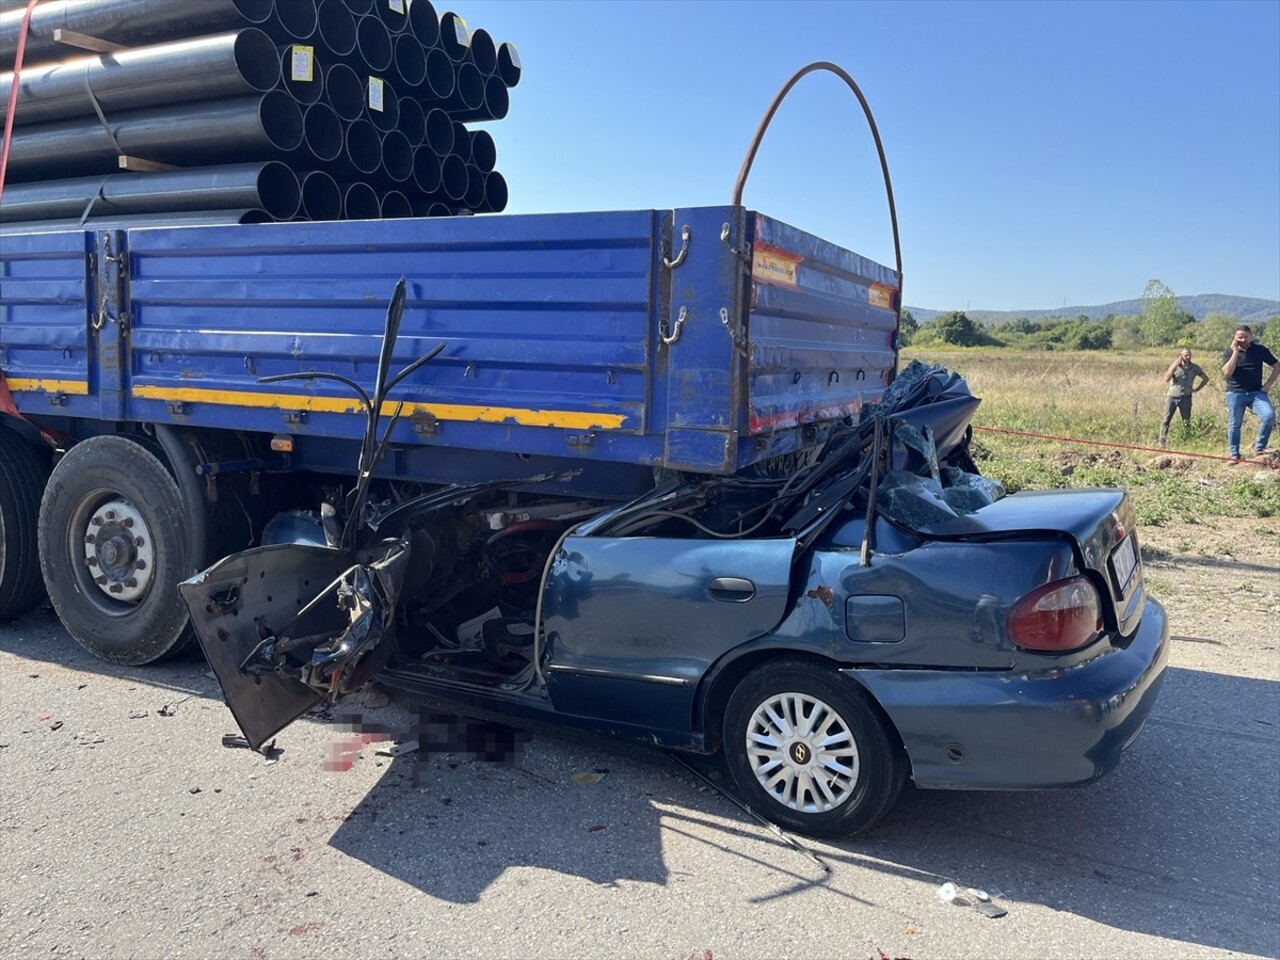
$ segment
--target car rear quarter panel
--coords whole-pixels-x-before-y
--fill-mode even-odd
[[[842,662],[976,669],[1010,669],[1019,655],[1007,637],[1006,622],[1014,603],[1037,586],[1074,574],[1076,567],[1072,545],[1058,539],[981,544],[929,543],[901,554],[872,554],[869,566],[862,567],[856,550],[817,551],[809,567],[807,582],[793,614],[780,626],[779,635],[797,638],[810,630],[821,630],[829,636],[829,655]],[[895,642],[861,639],[884,631],[858,629],[858,611],[879,611],[872,598],[898,598],[903,610],[903,637]]]
[[[1069,665],[1042,656],[1040,668],[995,672],[848,668],[844,672],[870,692],[896,727],[912,763],[912,778],[919,787],[957,789],[1039,789],[1087,784],[1109,772],[1141,731],[1159,694],[1169,653],[1169,626],[1162,606],[1147,599],[1138,627],[1123,647],[1102,640],[1088,648],[1083,658]]]
[[[1080,563],[1072,544],[1062,538],[984,544],[928,543],[900,554],[874,554],[865,568],[854,548],[824,549],[813,554],[792,611],[773,633],[737,649],[716,666],[706,701],[705,729],[713,736],[721,679],[736,677],[735,659],[755,665],[770,654],[809,653],[846,664],[842,672],[869,693],[899,733],[919,786],[982,789],[1035,789],[1087,783],[1111,770],[1141,729],[1157,696],[1168,655],[1168,623],[1160,604],[1146,600],[1136,631],[1124,638],[1111,629],[1083,650],[1053,656],[1020,651],[1008,638],[1005,624],[1014,603],[1037,586],[1077,573]],[[855,602],[867,598],[901,599],[902,640],[866,643],[853,637],[885,633],[892,604]],[[861,632],[849,611],[869,610],[877,629]]]
[[[713,740],[717,736],[719,716],[731,688],[746,672],[773,657],[811,656],[822,660],[877,670],[933,670],[965,678],[977,671],[1008,672],[1025,657],[1008,641],[1004,625],[1012,605],[1034,587],[1074,571],[1073,547],[1061,539],[990,544],[925,544],[896,554],[872,553],[869,566],[861,567],[858,549],[852,546],[818,548],[808,556],[788,614],[774,630],[724,653],[711,667],[701,683],[693,727]],[[863,634],[850,619],[850,599],[897,597],[902,608],[902,640],[895,642],[861,642],[852,638]],[[870,608],[882,614],[884,606],[872,604]],[[904,548],[913,542],[899,537]],[[1057,659],[1070,663],[1072,654]]]

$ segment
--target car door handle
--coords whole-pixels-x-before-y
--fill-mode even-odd
[[[708,584],[708,593],[714,599],[726,602],[735,602],[740,603],[748,601],[754,597],[756,591],[753,582],[745,578],[733,577],[715,577]]]

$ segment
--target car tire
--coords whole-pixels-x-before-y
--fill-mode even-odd
[[[95,656],[119,664],[142,665],[175,654],[186,648],[194,637],[176,584],[193,573],[187,540],[187,521],[177,483],[161,460],[138,442],[120,435],[90,438],[72,447],[54,468],[41,503],[39,518],[40,563],[52,605],[74,639]]]
[[[746,675],[730,697],[724,718],[723,741],[726,762],[737,785],[751,807],[771,821],[802,834],[820,837],[844,836],[869,829],[891,808],[906,781],[907,761],[899,739],[870,699],[852,680],[839,676],[834,668],[797,660],[771,662]]]
[[[19,616],[33,609],[45,600],[46,594],[40,569],[38,547],[38,516],[42,493],[48,478],[48,469],[30,444],[10,430],[0,426],[0,623]]]

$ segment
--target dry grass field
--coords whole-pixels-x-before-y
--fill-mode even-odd
[[[1234,671],[1270,679],[1280,678],[1276,625],[1280,620],[1280,440],[1275,433],[1264,457],[1235,466],[1226,464],[1225,417],[1220,371],[1211,356],[1196,357],[1212,382],[1196,396],[1190,435],[1184,437],[1174,421],[1167,450],[1155,449],[1164,396],[1163,373],[1172,359],[1172,351],[1125,354],[1106,352],[1024,352],[982,349],[917,352],[906,349],[902,359],[938,363],[965,376],[982,403],[975,418],[975,454],[982,472],[1003,482],[1010,491],[1081,486],[1110,486],[1127,488],[1139,516],[1141,548],[1150,590],[1166,605],[1179,643],[1179,664],[1215,670],[1211,655],[1231,651]],[[982,428],[1013,430],[1092,441],[1088,444],[1007,435]],[[1245,421],[1244,446],[1252,446],[1258,423],[1251,415]]]
[[[1018,351],[980,348],[922,352],[917,359],[938,363],[964,374],[975,394],[984,399],[975,421],[982,425],[1112,443],[1155,447],[1166,393],[1163,375],[1176,355],[1176,348],[1136,353],[1101,351]],[[1219,359],[1202,352],[1195,359],[1210,377],[1210,384],[1195,395],[1190,432],[1183,432],[1177,417],[1170,432],[1170,447],[1186,451],[1225,455],[1226,418]],[[917,356],[909,347],[903,353],[905,361]]]
[[[1131,491],[1141,522],[1150,526],[1200,521],[1209,516],[1256,518],[1280,532],[1280,455],[1275,451],[1280,435],[1273,434],[1270,449],[1260,458],[1235,466],[1226,463],[1226,422],[1220,372],[1212,357],[1200,356],[1211,384],[1196,395],[1190,429],[1185,432],[1176,416],[1164,451],[1156,445],[1165,392],[1162,376],[1173,356],[1173,351],[1134,353],[1094,352],[1024,352],[977,348],[915,353],[908,347],[902,359],[940,364],[965,376],[974,394],[983,399],[974,421],[977,456],[984,471],[1005,483],[1010,490],[1074,486],[1123,486]],[[1250,414],[1245,421],[1244,446],[1252,446],[1258,423]],[[1003,429],[1042,435],[1029,437],[996,432]]]

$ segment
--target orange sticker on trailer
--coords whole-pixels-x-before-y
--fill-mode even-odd
[[[798,268],[805,258],[792,252],[756,241],[753,247],[752,276],[755,281],[795,288],[799,286],[798,279]]]
[[[891,287],[880,284],[873,284],[869,287],[868,302],[870,306],[886,309],[893,309],[893,297],[896,290]]]

